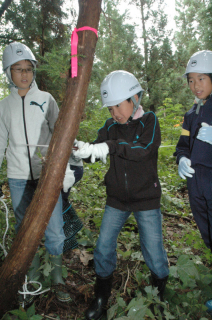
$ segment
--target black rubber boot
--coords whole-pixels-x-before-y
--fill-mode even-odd
[[[96,282],[94,292],[95,290],[95,298],[92,302],[90,306],[86,311],[85,316],[87,320],[100,320],[103,314],[106,310],[107,303],[110,296],[112,287],[113,275],[107,276],[109,277],[104,278],[97,276],[96,278]]]
[[[161,279],[159,277],[158,279],[156,275],[152,274],[152,286],[157,288],[159,292],[158,295],[159,300],[162,302],[164,302],[164,293],[166,285],[168,278],[168,276],[167,276]],[[158,306],[159,311],[160,310],[162,317],[164,316],[164,312],[163,314],[164,308],[162,306]]]
[[[161,279],[157,278],[156,276],[152,274],[152,286],[157,288],[159,292],[158,294],[159,300],[163,302],[164,301],[164,297],[163,297],[166,285],[168,278],[168,276],[165,277]]]

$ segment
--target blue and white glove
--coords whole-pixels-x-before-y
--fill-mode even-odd
[[[74,173],[70,168],[70,164],[68,163],[65,174],[63,182],[63,190],[64,192],[68,192],[69,188],[70,188],[74,185],[75,181],[75,178]]]
[[[208,124],[203,122],[202,124],[201,122],[202,127],[200,129],[198,133],[197,138],[198,139],[202,141],[206,142],[210,144],[212,144],[212,126],[208,125]]]
[[[107,158],[107,156],[109,152],[109,148],[107,144],[107,143],[104,142],[102,143],[95,144],[94,143],[92,152],[91,157],[91,162],[94,163],[96,159],[100,159],[104,164],[106,164]]]
[[[75,151],[73,151],[74,156],[78,158],[85,159],[91,156],[93,148],[93,144],[85,143],[80,147],[79,148],[80,144],[78,144],[79,149]],[[80,142],[79,140],[78,143]]]
[[[195,173],[195,171],[191,166],[191,160],[185,157],[181,157],[179,162],[178,169],[179,176],[183,179],[187,179],[185,178],[188,177],[192,178],[194,173]]]

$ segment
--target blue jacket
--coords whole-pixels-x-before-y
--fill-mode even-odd
[[[194,104],[192,108],[185,114],[182,128],[182,132],[176,147],[176,151],[174,154],[177,158],[177,162],[178,164],[180,159],[183,155],[191,160],[191,166],[193,167],[196,165],[202,165],[206,167],[212,168],[212,145],[203,141],[196,139],[198,132],[201,127],[201,123],[204,122],[212,126],[212,97],[210,97],[203,106],[201,106],[198,115],[196,112],[197,104]]]

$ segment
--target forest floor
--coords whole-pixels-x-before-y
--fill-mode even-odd
[[[84,312],[91,302],[94,296],[94,290],[95,276],[93,260],[93,255],[83,246],[79,246],[79,247],[64,254],[64,263],[68,270],[68,275],[66,279],[66,288],[72,297],[72,301],[68,303],[64,303],[58,302],[52,289],[45,297],[41,296],[36,298],[35,303],[37,314],[44,315],[46,319],[57,319],[58,315],[61,320],[68,320],[66,319],[77,320],[84,319]],[[118,253],[117,268],[114,274],[112,293],[108,303],[108,307],[113,306],[116,302],[116,297],[121,296],[127,305],[135,295],[138,285],[135,274],[137,270],[146,272],[146,267],[144,261],[136,261],[129,258],[122,258],[124,257]],[[173,241],[181,241],[185,234],[185,230],[189,228],[196,229],[196,225],[192,217],[190,218],[174,216],[168,213],[164,213],[163,227],[166,231],[166,240],[164,243],[166,251],[170,252],[169,244],[173,243]],[[177,255],[173,254],[169,255],[169,262],[170,266],[176,265],[177,261]],[[191,248],[192,253],[195,255],[201,255],[201,252],[197,249]],[[144,287],[149,285],[148,281],[143,280],[140,285]],[[141,249],[138,242],[136,251]],[[187,198],[187,192],[183,190],[186,193],[182,196]],[[135,228],[134,233],[139,232]],[[123,250],[125,249],[123,244]]]
[[[69,319],[74,320],[84,319],[84,312],[91,302],[94,296],[94,290],[93,290],[95,279],[95,275],[93,265],[93,258],[90,253],[86,252],[85,248],[80,246],[78,249],[71,250],[64,254],[64,263],[68,269],[68,276],[66,279],[66,288],[72,297],[72,301],[68,303],[62,303],[57,300],[53,291],[51,290],[45,297],[41,296],[35,299],[36,312],[41,315],[45,315],[45,319],[58,319],[65,320]],[[107,305],[111,306],[115,304],[117,295],[121,296],[125,301],[127,305],[135,295],[135,291],[138,285],[135,276],[136,270],[143,271],[144,263],[140,261],[136,262],[129,259],[126,260],[118,255],[117,268],[114,274],[112,294]],[[184,229],[178,225],[181,224],[187,225],[188,221],[178,219],[170,217],[166,217],[164,223],[167,229],[167,232],[170,238],[177,233],[180,239]],[[170,265],[175,265],[177,261],[177,257],[172,255],[169,259]],[[149,285],[145,280],[142,284],[144,287]],[[199,254],[198,250],[194,250],[194,255]],[[128,289],[130,289],[130,296],[128,293]]]
[[[85,319],[84,314],[94,296],[94,290],[95,276],[93,258],[93,247],[79,244],[77,248],[66,252],[63,257],[63,265],[66,266],[67,274],[65,281],[65,289],[70,293],[72,300],[68,303],[64,303],[60,302],[56,299],[54,287],[51,287],[47,293],[38,296],[34,299],[34,303],[36,315],[40,315],[44,319],[59,320],[80,320]],[[138,231],[136,223],[131,224],[132,220],[126,222],[123,232],[118,238],[117,265],[113,280],[112,293],[108,303],[108,308],[117,304],[117,297],[121,297],[125,302],[127,306],[133,298],[136,297],[138,286],[140,291],[145,294],[144,288],[150,285],[150,273],[140,253],[140,247],[138,239]],[[201,256],[203,249],[185,245],[185,235],[192,232],[192,230],[197,231],[197,227],[192,216],[183,216],[171,213],[163,209],[163,227],[164,245],[167,252],[170,266],[176,266],[178,258],[181,253],[197,256]],[[80,244],[80,238],[85,236],[84,230],[90,230],[95,235],[95,239],[97,238],[99,231],[89,214],[85,204],[75,200],[74,207],[84,224],[84,228],[78,233],[77,239]],[[188,201],[188,196],[186,188],[182,188],[177,196],[185,201]],[[147,274],[147,276],[142,278],[139,284],[136,275],[138,271],[143,274]],[[6,198],[9,198],[9,191],[6,183],[3,189]],[[209,315],[208,318],[201,318],[201,310],[200,314],[195,317],[181,319],[211,319]],[[205,266],[211,270],[211,266],[207,259],[204,262]],[[129,238],[132,232],[136,235],[134,240]],[[87,213],[88,218],[85,218],[83,211]],[[102,209],[92,207],[92,210]],[[170,298],[165,295],[166,301]],[[180,295],[180,289],[176,289]],[[135,254],[133,259],[132,250]],[[13,317],[10,319],[18,319]],[[105,199],[100,199],[101,202]],[[169,285],[169,279],[167,285]],[[192,291],[192,288],[188,290]],[[144,319],[150,319],[149,317]]]

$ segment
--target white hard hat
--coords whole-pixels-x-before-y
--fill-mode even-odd
[[[109,75],[106,76],[101,85],[100,92],[101,90],[102,104],[102,108],[112,106],[114,106],[132,97],[136,94],[140,92],[142,93],[144,91],[138,81],[134,75],[126,71],[120,70],[119,70],[111,72]]]
[[[183,77],[187,77],[187,74],[190,73],[212,73],[212,51],[208,50],[202,50],[204,51],[200,51],[193,54],[189,60],[187,65],[185,75],[184,73]]]
[[[33,64],[34,68],[36,66],[37,62],[34,55],[30,49],[25,45],[21,43],[17,42],[13,42],[6,47],[3,53],[2,61],[3,65],[3,69],[4,71],[9,67],[15,63],[22,60],[30,60]]]
[[[17,42],[13,42],[6,47],[3,53],[2,62],[3,66],[3,70],[5,73],[9,81],[11,87],[16,87],[12,79],[10,67],[17,62],[23,60],[29,60],[32,64],[35,70],[36,70],[36,66],[37,62],[34,55],[30,49],[25,45],[21,43]],[[36,75],[36,71],[33,72],[33,76],[32,83],[34,80]]]

